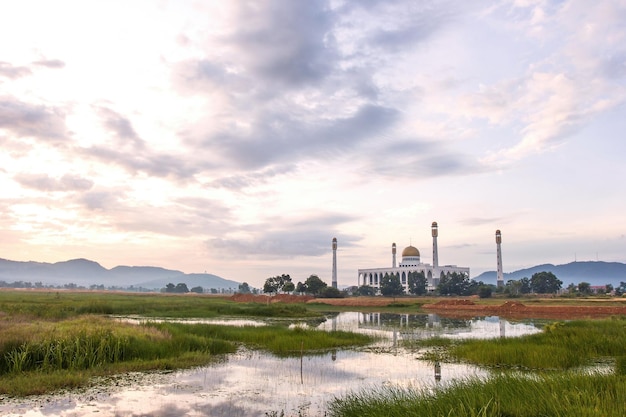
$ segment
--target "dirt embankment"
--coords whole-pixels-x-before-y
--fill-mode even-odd
[[[597,318],[615,315],[626,315],[626,305],[594,305],[528,305],[518,301],[506,301],[499,305],[491,304],[479,304],[470,299],[445,299],[420,306],[422,310],[450,317],[471,317],[481,315],[494,315],[513,318],[547,318],[562,319],[585,318]],[[331,299],[321,299],[310,296],[280,294],[273,296],[245,294],[236,294],[231,297],[232,301],[245,302],[272,303],[278,302],[293,303],[306,303],[315,302],[338,306],[363,307],[386,307],[395,302],[392,298],[382,297],[354,297]],[[403,302],[399,298],[396,302]]]
[[[427,311],[435,312],[439,314],[451,316],[472,316],[484,314],[491,315],[496,315],[504,317],[531,318],[560,318],[564,319],[581,318],[596,318],[614,315],[626,315],[626,306],[591,306],[537,305],[526,305],[520,302],[512,301],[507,301],[500,305],[479,305],[470,300],[443,300],[435,303],[423,305],[422,308]]]
[[[261,295],[247,294],[243,294],[237,293],[230,297],[231,301],[242,302],[269,303],[283,302],[284,303],[305,303],[315,298],[311,296],[300,295],[282,294],[278,294],[273,296]]]

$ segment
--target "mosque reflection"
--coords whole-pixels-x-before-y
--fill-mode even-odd
[[[505,338],[510,331],[510,336],[519,336],[528,332],[532,333],[538,330],[533,323],[510,323],[506,320],[496,316],[484,317],[477,317],[469,319],[442,317],[436,314],[408,314],[372,312],[360,312],[357,317],[355,331],[376,331],[386,333],[393,339],[394,343],[398,340],[413,340],[426,339],[434,337],[479,338]],[[331,318],[333,330],[337,329],[337,316]]]
[[[358,327],[364,329],[371,329],[389,331],[398,330],[402,334],[410,334],[414,339],[415,337],[426,338],[436,336],[445,333],[454,334],[452,333],[466,332],[471,326],[472,320],[448,318],[441,317],[436,314],[408,314],[386,313],[369,313],[360,313]]]

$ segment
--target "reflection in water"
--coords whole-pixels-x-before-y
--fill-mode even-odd
[[[434,371],[435,381],[439,382],[441,379],[441,365],[439,361],[436,361],[434,365]]]
[[[357,315],[351,320],[356,320],[356,327],[349,321],[343,326],[339,325],[342,330],[346,330],[377,334],[389,334],[393,342],[392,346],[396,345],[399,337],[404,340],[410,340],[425,339],[435,337],[464,338],[489,338],[504,337],[508,334],[515,337],[540,331],[532,322],[526,323],[511,323],[498,317],[489,317],[477,319],[456,319],[441,317],[436,314],[411,314],[369,313],[343,313]],[[341,316],[344,320],[350,320],[345,316]],[[332,324],[336,328],[337,324]]]
[[[237,353],[225,356],[224,361],[209,366],[166,374],[133,374],[132,379],[82,392],[59,396],[34,397],[18,401],[0,400],[0,416],[41,417],[45,416],[82,417],[95,413],[99,416],[171,416],[175,415],[241,417],[265,417],[268,412],[285,410],[285,415],[324,415],[326,402],[335,396],[383,385],[426,387],[435,383],[444,384],[469,376],[486,376],[487,372],[475,367],[459,364],[445,364],[445,374],[441,372],[441,363],[435,362],[433,382],[433,363],[415,359],[416,354],[402,347],[400,340],[435,335],[447,337],[500,337],[505,329],[507,336],[519,335],[538,331],[533,325],[520,323],[513,324],[495,317],[471,320],[454,320],[441,318],[435,315],[407,315],[368,313],[341,313],[327,321],[313,326],[326,330],[345,330],[373,334],[383,339],[374,346],[355,350],[335,350],[323,354],[289,358],[278,358],[262,352],[240,349]]]

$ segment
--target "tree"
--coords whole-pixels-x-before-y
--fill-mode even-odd
[[[202,286],[196,286],[191,288],[190,292],[201,294],[205,291],[204,290]]]
[[[493,288],[489,285],[488,285],[483,284],[478,286],[478,294],[479,298],[490,298],[492,295]]]
[[[606,294],[611,294],[613,292],[614,288],[612,284],[606,284],[605,286],[605,290]]]
[[[244,283],[239,284],[238,288],[240,293],[245,294],[249,294],[251,291],[248,283],[246,282],[242,282]]]
[[[298,282],[295,289],[296,292],[301,294],[306,293],[306,287],[302,282]]]
[[[165,288],[165,292],[168,293],[174,293],[175,291],[176,286],[172,283],[168,283]]]
[[[523,294],[529,294],[532,290],[531,286],[530,279],[526,277],[519,279],[520,285],[520,292]]]
[[[521,288],[522,284],[519,281],[515,280],[508,280],[506,284],[505,285],[504,291],[508,296],[513,297],[519,297],[521,293]]]
[[[374,296],[375,294],[375,289],[371,286],[367,285],[363,285],[357,288],[357,295],[364,296]]]
[[[264,293],[277,293],[284,290],[283,288],[287,283],[291,283],[291,277],[287,274],[281,274],[283,275],[267,278],[264,285],[263,290]]]
[[[550,294],[557,293],[561,288],[563,282],[556,277],[552,272],[543,271],[533,274],[530,280],[530,285],[533,292],[541,294]]]
[[[580,282],[577,287],[580,294],[584,295],[588,295],[591,294],[591,287],[590,283],[586,282]]]
[[[575,284],[571,283],[570,283],[567,288],[568,293],[571,297],[572,296],[576,295],[578,291],[578,287]]]
[[[327,298],[343,298],[344,294],[338,289],[333,287],[329,287],[327,286],[323,288],[319,294],[320,297]]]
[[[185,283],[180,283],[176,285],[175,290],[176,293],[187,293],[190,291]]]
[[[423,272],[412,272],[408,274],[408,287],[409,293],[416,295],[423,295],[427,293],[427,280]]]
[[[304,282],[305,292],[314,295],[320,294],[328,285],[323,281],[316,275],[312,275]]]
[[[440,295],[470,295],[471,291],[471,284],[469,278],[467,274],[455,272],[443,275],[437,288]]]
[[[263,292],[272,294],[273,293],[277,293],[279,288],[279,284],[277,281],[275,277],[270,277],[266,279],[266,280],[263,287]]]
[[[404,295],[404,289],[397,274],[390,274],[386,273],[381,280],[380,285],[380,289],[381,293],[385,296],[393,296],[394,298],[399,295]]]
[[[295,285],[292,283],[294,282],[288,281],[290,282],[286,282],[283,286],[282,291],[289,293],[293,292],[295,289]]]

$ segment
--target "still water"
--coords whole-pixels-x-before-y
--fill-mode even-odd
[[[351,350],[341,350],[300,358],[278,358],[273,355],[241,348],[237,353],[225,356],[220,362],[204,367],[179,372],[126,375],[89,390],[61,395],[34,397],[24,400],[4,400],[0,402],[0,415],[32,417],[51,416],[83,417],[88,415],[107,416],[265,416],[271,413],[284,411],[286,416],[312,416],[323,415],[328,401],[347,392],[365,390],[386,385],[425,387],[448,383],[456,379],[474,376],[486,376],[488,372],[476,367],[458,364],[443,364],[436,370],[434,364],[418,359],[418,354],[402,348],[402,340],[437,336],[455,338],[484,338],[513,337],[540,331],[532,322],[513,323],[494,317],[466,320],[442,318],[434,314],[420,315],[381,313],[341,313],[328,318],[324,323],[309,325],[326,330],[345,330],[376,335],[381,340],[372,346]],[[233,321],[226,324],[239,325],[243,323]]]

